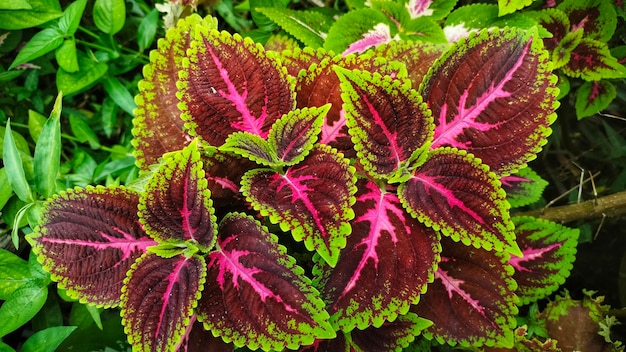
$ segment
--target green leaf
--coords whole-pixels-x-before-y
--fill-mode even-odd
[[[114,128],[117,120],[117,111],[118,111],[116,103],[109,97],[106,97],[103,102],[100,111],[101,125],[103,129],[106,136],[110,138],[113,133]]]
[[[2,209],[6,204],[13,194],[13,190],[9,182],[7,174],[5,168],[0,168],[0,209]]]
[[[153,9],[149,14],[145,16],[139,25],[137,34],[138,38],[138,43],[140,50],[144,50],[150,47],[154,40],[158,26],[159,18],[159,13],[157,9]]]
[[[95,323],[98,328],[102,330],[102,323],[100,315],[100,309],[93,305],[85,304],[78,302],[74,302],[70,314],[69,323],[83,329]]]
[[[58,90],[62,92],[66,97],[77,93],[87,88],[99,80],[108,71],[108,66],[102,62],[93,61],[88,57],[79,54],[78,57],[79,71],[72,73],[68,72],[61,68],[57,72],[56,82]]]
[[[532,0],[498,0],[499,14],[497,15],[502,16],[513,13],[518,10],[530,5],[532,2]]]
[[[13,171],[7,174],[9,183],[10,183],[13,190],[22,201],[27,202],[33,202],[34,200],[31,190],[25,175],[23,164],[13,137],[10,126],[10,120],[8,120],[3,143],[3,161],[6,168]]]
[[[54,352],[58,347],[76,328],[75,326],[59,326],[55,327],[51,327],[36,333],[29,337],[22,347],[21,352]]]
[[[133,111],[137,106],[135,102],[133,97],[125,86],[121,84],[117,78],[113,77],[107,77],[103,82],[104,87],[109,97],[111,97],[115,102],[118,105],[125,111],[129,114],[133,116]]]
[[[9,70],[14,68],[19,65],[33,60],[42,56],[60,46],[63,42],[63,34],[56,28],[46,28],[34,35],[31,39],[19,52],[17,56],[9,68]]]
[[[15,349],[14,349],[8,345],[2,342],[0,342],[0,352],[15,352]]]
[[[113,35],[120,31],[124,25],[126,14],[126,9],[124,0],[96,0],[94,5],[93,14],[93,18],[96,25],[102,32]]]
[[[76,46],[76,42],[74,38],[64,40],[61,46],[56,49],[55,53],[55,57],[57,62],[61,68],[68,72],[77,72],[79,69],[77,53]]]
[[[88,123],[81,118],[74,115],[70,115],[69,121],[72,132],[79,142],[83,143],[87,141],[92,149],[96,149],[100,147],[100,143],[96,134],[89,125]]]
[[[7,300],[18,288],[31,281],[28,263],[13,253],[3,249],[0,249],[0,300]]]
[[[19,247],[19,229],[22,227],[27,225],[21,223],[24,216],[28,214],[29,209],[36,203],[32,202],[26,204],[19,209],[16,213],[13,223],[11,234],[12,242],[15,248],[18,249]],[[29,217],[27,216],[26,220]]]
[[[577,91],[575,107],[577,118],[580,119],[591,116],[607,108],[612,101],[617,97],[617,89],[609,80],[601,80],[599,81],[587,81],[580,86]]]
[[[300,11],[283,8],[259,8],[256,10],[269,18],[281,27],[287,32],[295,37],[307,46],[315,48],[322,47],[333,20],[331,16],[326,16],[320,12],[306,11]]]
[[[29,133],[33,141],[37,142],[40,134],[47,119],[45,116],[33,110],[29,110],[28,113],[29,117],[28,122]]]
[[[88,0],[78,0],[71,3],[65,10],[62,17],[58,21],[57,27],[60,29],[64,36],[73,36],[78,28],[82,16]]]
[[[44,125],[36,145],[34,155],[35,185],[38,192],[46,198],[50,197],[56,193],[56,182],[59,172],[61,145],[60,117],[62,106],[62,94],[59,93],[49,118]]]
[[[61,8],[58,0],[27,0],[31,8],[29,9],[16,9],[14,10],[0,9],[0,29],[15,30],[34,27],[62,16]],[[7,2],[3,0],[3,4]]]
[[[0,337],[8,334],[14,331],[26,323],[35,316],[44,304],[46,300],[48,292],[47,286],[40,286],[33,283],[29,283],[18,288],[3,304],[0,308],[0,319],[3,323],[0,326]]]
[[[32,7],[27,0],[6,0],[1,4],[0,5],[0,10],[13,10],[32,9]]]

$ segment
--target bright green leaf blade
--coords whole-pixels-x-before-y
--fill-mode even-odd
[[[102,62],[96,62],[82,55],[78,55],[78,62],[81,69],[77,72],[72,73],[68,72],[63,69],[58,69],[56,80],[58,90],[63,92],[64,96],[67,96],[75,94],[87,88],[99,80],[107,72],[108,68],[107,64]]]
[[[498,0],[499,16],[502,16],[513,13],[516,11],[528,6],[532,3],[532,0]]]
[[[12,10],[0,9],[0,29],[15,30],[34,27],[59,17],[63,14],[58,0],[27,0],[32,9],[20,9]],[[4,5],[4,0],[2,2]]]
[[[124,0],[96,0],[94,5],[93,14],[93,18],[96,25],[102,32],[113,35],[121,30],[125,22],[126,12],[125,4]]]
[[[27,0],[6,0],[1,4],[0,5],[0,9],[3,10],[15,10],[32,9],[32,7]]]
[[[32,193],[24,172],[23,164],[16,146],[10,126],[10,121],[7,121],[7,126],[5,132],[3,144],[3,157],[4,167],[12,171],[7,173],[8,180],[13,190],[22,201],[27,202],[32,202],[34,201]]]
[[[133,116],[133,111],[137,106],[135,102],[133,97],[128,90],[117,78],[113,77],[109,77],[103,81],[104,87],[109,97],[110,97],[125,111],[129,114]]]
[[[59,30],[55,28],[46,28],[34,35],[28,43],[22,48],[9,68],[10,69],[14,68],[19,65],[33,60],[42,56],[60,46],[63,42],[63,37]]]
[[[64,36],[73,36],[78,28],[81,19],[88,0],[78,0],[71,3],[65,10],[62,17],[60,18],[58,23],[58,27],[62,32]]]
[[[46,198],[51,196],[56,193],[56,182],[59,171],[61,147],[60,116],[62,105],[62,96],[60,93],[57,98],[49,119],[45,123],[37,142],[35,149],[34,157],[35,183],[37,191]]]
[[[14,331],[34,317],[44,304],[47,298],[48,291],[47,286],[41,287],[33,283],[29,283],[16,290],[3,304],[0,308],[0,320],[3,324],[0,324],[0,336],[4,336]]]
[[[0,352],[15,352],[15,349],[14,349],[8,345],[2,342],[0,342]]]
[[[281,27],[287,32],[295,37],[307,46],[315,48],[322,47],[328,32],[333,21],[332,17],[324,15],[320,12],[306,11],[298,11],[290,9],[273,7],[275,8],[257,8],[258,11],[269,18]]]
[[[37,142],[40,134],[47,119],[45,116],[33,110],[29,110],[28,113],[29,117],[28,122],[29,133],[33,141]]]
[[[61,68],[68,72],[75,72],[79,70],[78,60],[76,46],[76,42],[74,38],[64,40],[61,46],[56,49],[55,53],[55,57],[57,62]]]
[[[153,9],[141,22],[138,28],[138,43],[140,50],[144,50],[150,47],[154,41],[159,21],[159,13],[157,9]]]
[[[6,204],[13,194],[13,190],[9,182],[7,174],[5,168],[1,168],[0,171],[0,209],[2,209]]]
[[[88,142],[91,148],[95,149],[99,147],[100,143],[96,134],[86,121],[79,117],[75,115],[70,115],[69,121],[72,132],[79,142],[83,143]]]
[[[29,270],[27,262],[11,252],[0,248],[0,300],[6,300],[20,287],[31,281]]]
[[[600,80],[598,81],[587,81],[580,86],[577,91],[575,107],[577,118],[580,119],[591,116],[607,108],[616,97],[617,95],[617,89],[609,80]]]
[[[24,344],[22,347],[21,352],[54,352],[58,347],[77,327],[72,326],[59,326],[55,327],[51,327],[33,334]]]

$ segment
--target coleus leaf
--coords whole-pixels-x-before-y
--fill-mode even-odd
[[[182,151],[164,155],[164,164],[153,175],[140,199],[138,210],[139,219],[145,230],[150,236],[161,243],[165,242],[176,243],[187,241],[196,244],[206,251],[213,247],[216,239],[216,219],[212,205],[211,194],[208,188],[199,151],[196,143],[191,143]]]
[[[406,209],[419,220],[457,241],[490,250],[501,251],[505,250],[515,255],[522,255],[515,241],[512,223],[508,212],[509,206],[505,199],[505,193],[495,175],[478,159],[464,151],[447,148],[439,148],[432,151],[427,161],[415,171],[409,180],[399,186],[398,195]]]
[[[382,76],[376,73],[372,74],[366,71],[348,71],[337,67],[336,71],[341,81],[342,96],[347,124],[360,162],[369,173],[374,177],[387,179],[391,182],[400,182],[410,175],[410,171],[424,162],[433,134],[433,122],[429,111],[416,91],[411,88],[409,81],[394,79],[389,76]]]
[[[566,75],[573,77],[579,77],[589,81],[595,80],[617,78],[622,78],[626,77],[626,67],[618,62],[616,58],[612,56],[607,44],[596,40],[586,38],[582,38],[580,42],[570,54],[570,59],[568,63],[561,68]]]
[[[403,40],[401,41],[393,41],[389,43],[377,46],[375,50],[376,56],[382,56],[389,60],[402,62],[406,67],[408,73],[408,77],[412,83],[412,88],[418,89],[424,77],[436,59],[443,54],[448,47],[448,44],[437,44],[419,41],[413,41]]]
[[[552,35],[543,39],[545,48],[549,51],[553,51],[558,46],[561,41],[570,31],[570,22],[566,13],[556,8],[548,8],[538,11],[529,12],[528,15],[536,21],[538,25],[546,29],[546,30]]]
[[[119,306],[124,278],[136,259],[146,252],[146,248],[157,243],[148,237],[140,225],[137,213],[139,194],[122,187],[89,187],[83,189],[75,189],[60,193],[45,204],[41,221],[38,227],[29,238],[38,259],[46,270],[50,272],[53,280],[66,290],[68,295],[83,302],[105,307]]]
[[[432,324],[429,320],[423,319],[412,313],[408,313],[397,317],[397,319],[391,322],[385,322],[381,327],[369,327],[363,330],[355,329],[349,332],[344,331],[335,338],[331,340],[316,340],[313,345],[300,348],[298,351],[303,352],[313,352],[344,351],[348,352],[365,351],[391,351],[400,352],[416,339],[414,338],[419,335],[421,331]]]
[[[146,253],[135,262],[129,272],[124,285],[121,307],[122,320],[128,340],[133,346],[133,350],[146,351],[175,351],[191,321],[193,310],[196,305],[202,290],[207,270],[203,257],[195,256],[188,257],[181,255],[170,258],[163,258],[152,253]]]
[[[507,195],[507,200],[512,208],[520,207],[537,202],[541,197],[545,188],[548,184],[548,182],[540,177],[537,173],[527,166],[516,173],[512,175],[506,176],[501,178],[502,187],[505,191]]]
[[[405,6],[411,18],[428,17],[434,20],[444,19],[456,5],[456,0],[407,0]]]
[[[214,352],[234,352],[234,344],[224,342],[220,337],[216,337],[209,331],[205,330],[202,323],[197,321],[197,316],[193,315],[191,318],[192,322],[188,328],[188,333],[184,335],[183,339],[178,350],[180,352],[193,352],[197,351]]]
[[[273,125],[266,140],[257,135],[246,132],[236,132],[230,135],[220,149],[233,152],[265,166],[277,167],[294,165],[303,160],[313,147],[318,138],[326,114],[330,108],[329,104],[319,108],[313,107],[293,110],[276,121]]]
[[[303,43],[305,46],[315,48],[322,47],[328,31],[333,21],[332,16],[327,16],[321,12],[311,11],[301,11],[284,8],[273,7],[269,8],[257,8],[256,10],[265,15],[277,24],[288,33],[292,35]]]
[[[591,116],[607,108],[617,95],[617,90],[611,82],[607,80],[602,80],[598,81],[588,81],[583,83],[578,89],[576,95],[576,101],[575,105],[577,118],[581,119],[585,117]]]
[[[190,38],[189,33],[196,26],[217,29],[217,20],[211,17],[203,19],[197,15],[191,15],[178,22],[176,26],[168,30],[164,39],[159,40],[157,50],[150,52],[150,63],[143,69],[144,79],[138,83],[139,93],[135,98],[137,105],[133,122],[133,143],[138,166],[143,167],[156,163],[164,153],[181,149],[191,141],[189,135],[183,131],[183,121],[178,107],[179,99],[176,95],[177,89],[176,84],[179,71],[182,67],[182,62],[190,45]]]
[[[579,234],[579,230],[565,227],[559,224],[546,220],[523,216],[513,217],[517,239],[524,256],[520,258],[516,257],[511,258],[509,262],[515,269],[514,278],[518,285],[516,293],[520,299],[520,304],[524,305],[544,298],[554,292],[558,287],[564,283],[572,268],[575,257]]]
[[[565,0],[556,7],[568,16],[570,23],[570,31],[572,32],[582,28],[585,34],[585,38],[597,40],[602,42],[606,42],[610,40],[614,33],[617,25],[617,17],[614,6],[609,2],[601,0],[588,0],[583,2],[574,0]]]
[[[517,170],[534,158],[551,132],[549,126],[556,118],[554,111],[558,105],[557,101],[556,76],[552,75],[547,53],[543,48],[540,40],[521,30],[505,29],[481,30],[458,42],[438,60],[429,75],[425,78],[420,92],[432,112],[436,127],[432,147],[449,146],[467,150],[477,156],[497,174],[505,175]]]
[[[208,190],[210,190],[214,208],[223,216],[231,207],[236,207],[245,206],[244,202],[245,200],[240,193],[240,181],[245,172],[257,166],[257,164],[245,158],[240,158],[235,155],[222,152],[217,151],[204,154],[202,158]]]
[[[284,231],[290,230],[295,240],[304,242],[307,249],[317,251],[328,264],[334,267],[339,256],[340,249],[346,246],[346,238],[351,232],[349,221],[355,216],[351,207],[355,200],[354,195],[356,191],[354,169],[343,156],[327,145],[317,145],[303,161],[296,165],[289,167],[285,173],[279,173],[271,169],[252,169],[244,175],[241,182],[242,192],[257,211],[263,216],[269,216],[271,223],[278,223]]]
[[[313,62],[306,71],[300,71],[296,88],[297,92],[297,107],[302,108],[309,106],[321,106],[330,103],[331,107],[325,118],[320,139],[320,143],[331,145],[348,157],[354,157],[353,144],[349,136],[345,118],[342,107],[343,102],[340,87],[340,81],[334,69],[336,66],[351,70],[356,69],[377,72],[381,74],[404,78],[408,75],[406,69],[401,63],[385,60],[381,60],[371,53],[363,54],[358,56],[352,55],[347,56],[324,54],[324,50],[318,50],[317,57],[320,61],[312,60]]]
[[[260,348],[264,350],[289,348],[294,350],[297,346],[312,344],[316,338],[333,338],[335,333],[328,321],[328,316],[318,292],[306,277],[302,268],[296,265],[295,260],[286,253],[286,249],[277,243],[277,237],[271,234],[259,222],[244,214],[230,213],[221,222],[219,228],[217,250],[208,255],[208,267],[207,284],[197,307],[198,319],[203,322],[205,328],[240,347],[245,344],[252,349]]]
[[[314,64],[319,64],[323,59],[334,56],[321,48],[315,49],[308,47],[301,48],[297,47],[296,48],[285,50],[279,53],[278,57],[282,64],[286,67],[289,74],[293,77],[299,77],[299,73],[303,70],[306,70]],[[268,51],[269,56],[273,54]],[[314,107],[319,105],[310,105]]]
[[[579,45],[584,35],[583,29],[579,29],[579,30],[572,32],[567,33],[564,38],[560,40],[558,44],[552,52],[551,56],[551,60],[553,63],[553,68],[556,69],[560,68],[568,64],[571,59],[571,55],[573,50]]]
[[[210,145],[221,146],[230,134],[237,131],[246,131],[266,138],[273,123],[284,114],[292,110],[295,106],[294,81],[288,76],[285,68],[280,65],[276,59],[270,58],[260,44],[256,44],[249,38],[195,26],[188,56],[183,62],[183,70],[180,74],[179,95],[182,101],[183,118],[186,122],[185,127],[191,135],[199,136]]]
[[[397,317],[407,312],[411,304],[417,303],[421,294],[426,291],[426,285],[433,280],[433,276],[441,251],[438,233],[422,224],[404,211],[395,193],[382,190],[373,181],[361,180],[358,183],[357,200],[354,206],[355,218],[351,223],[353,232],[348,238],[347,246],[342,250],[337,265],[332,269],[325,263],[318,264],[315,269],[316,281],[331,317],[331,323],[343,331],[349,331],[356,328],[363,330],[369,326],[380,327],[387,320],[392,321]]]
[[[428,339],[434,338],[440,343],[459,344],[464,347],[497,346],[511,348],[514,342],[513,329],[516,324],[515,316],[518,312],[515,293],[516,285],[512,277],[513,273],[512,267],[506,264],[509,256],[504,252],[488,251],[464,245],[442,237],[442,248],[441,260],[433,283],[429,285],[427,293],[423,295],[418,305],[412,307],[411,311],[423,318],[431,320],[434,324],[423,332]]]
[[[502,16],[508,14],[513,13],[524,8],[528,6],[532,3],[532,0],[498,0],[499,16]]]
[[[434,15],[435,11],[435,7],[444,6],[437,11],[437,17],[443,18],[442,14],[450,11],[454,5],[454,1],[439,1],[436,5],[429,1],[417,0],[419,1],[410,1],[409,3],[388,1],[372,1],[371,6],[385,15],[388,19],[389,23],[380,23],[373,29],[364,34],[362,39],[351,44],[344,53],[351,52],[355,49],[358,51],[366,49],[363,44],[375,46],[390,42],[394,40],[406,40],[425,41],[439,43],[447,43],[445,35],[441,27],[430,14]],[[384,36],[380,36],[380,30],[384,30]],[[397,33],[392,37],[391,33]],[[370,41],[374,38],[374,42]]]

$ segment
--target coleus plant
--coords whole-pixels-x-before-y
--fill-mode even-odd
[[[336,55],[322,48],[308,47],[275,52],[240,36],[218,31],[215,18],[192,15],[182,20],[161,39],[139,86],[134,133],[137,161],[144,174],[134,185],[78,188],[61,193],[45,203],[41,225],[28,238],[45,269],[73,298],[102,307],[120,307],[129,342],[139,351],[160,351],[247,348],[268,350],[297,349],[304,351],[388,351],[404,349],[415,340],[475,346],[513,346],[517,305],[550,295],[570,270],[577,237],[576,231],[532,218],[512,218],[500,179],[524,168],[545,143],[555,116],[557,91],[548,56],[536,32],[509,28],[478,31],[450,46],[397,40],[359,54]]]

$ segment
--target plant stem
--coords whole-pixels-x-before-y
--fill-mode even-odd
[[[553,207],[545,208],[537,210],[522,212],[514,215],[524,215],[537,217],[561,223],[565,223],[579,220],[609,217],[613,217],[626,214],[626,191],[623,191],[595,199],[579,203]]]

